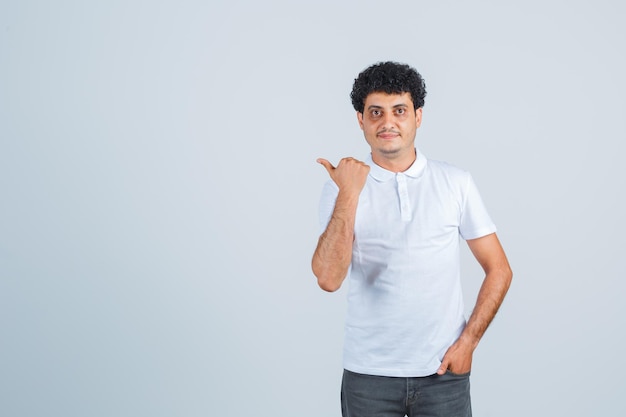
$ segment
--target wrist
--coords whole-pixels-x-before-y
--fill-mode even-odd
[[[469,332],[466,327],[466,331],[464,331],[461,335],[458,340],[458,342],[472,351],[474,351],[478,345],[480,338],[473,335]]]
[[[345,204],[357,205],[360,194],[360,190],[340,189],[337,198],[337,202],[341,202]]]

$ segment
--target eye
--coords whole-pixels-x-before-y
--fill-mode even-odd
[[[396,111],[397,114],[402,115],[406,113],[406,109],[402,108],[398,108]]]

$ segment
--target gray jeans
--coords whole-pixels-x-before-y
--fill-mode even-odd
[[[414,417],[425,416],[448,417],[471,417],[470,387],[469,374],[458,375],[448,372],[441,376],[437,374],[425,377],[385,377],[360,374],[344,370],[341,393],[342,417]]]

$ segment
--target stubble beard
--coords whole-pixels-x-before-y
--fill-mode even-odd
[[[404,150],[403,146],[400,144],[391,144],[393,145],[389,147],[385,146],[381,146],[378,148],[378,152],[386,158],[389,159],[394,159],[401,156]]]
[[[383,148],[378,150],[380,151],[379,152],[384,155],[388,158],[392,158],[400,154],[401,150],[400,148],[391,149],[387,149]]]

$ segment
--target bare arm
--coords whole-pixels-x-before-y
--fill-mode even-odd
[[[365,183],[370,167],[360,161],[350,158],[343,158],[335,169],[326,159],[318,159],[318,162],[324,166],[335,183],[340,188],[331,218],[325,231],[320,237],[312,259],[312,270],[318,280],[318,284],[323,290],[331,292],[339,289],[348,271],[351,260],[354,235],[354,227],[359,195]]]
[[[512,272],[503,249],[495,233],[480,238],[467,241],[469,247],[475,257],[482,267],[486,274],[478,295],[476,305],[464,330],[458,340],[449,348],[444,357],[438,373],[443,374],[448,369],[455,373],[465,373],[470,371],[473,353],[479,342],[501,305],[512,280]]]

